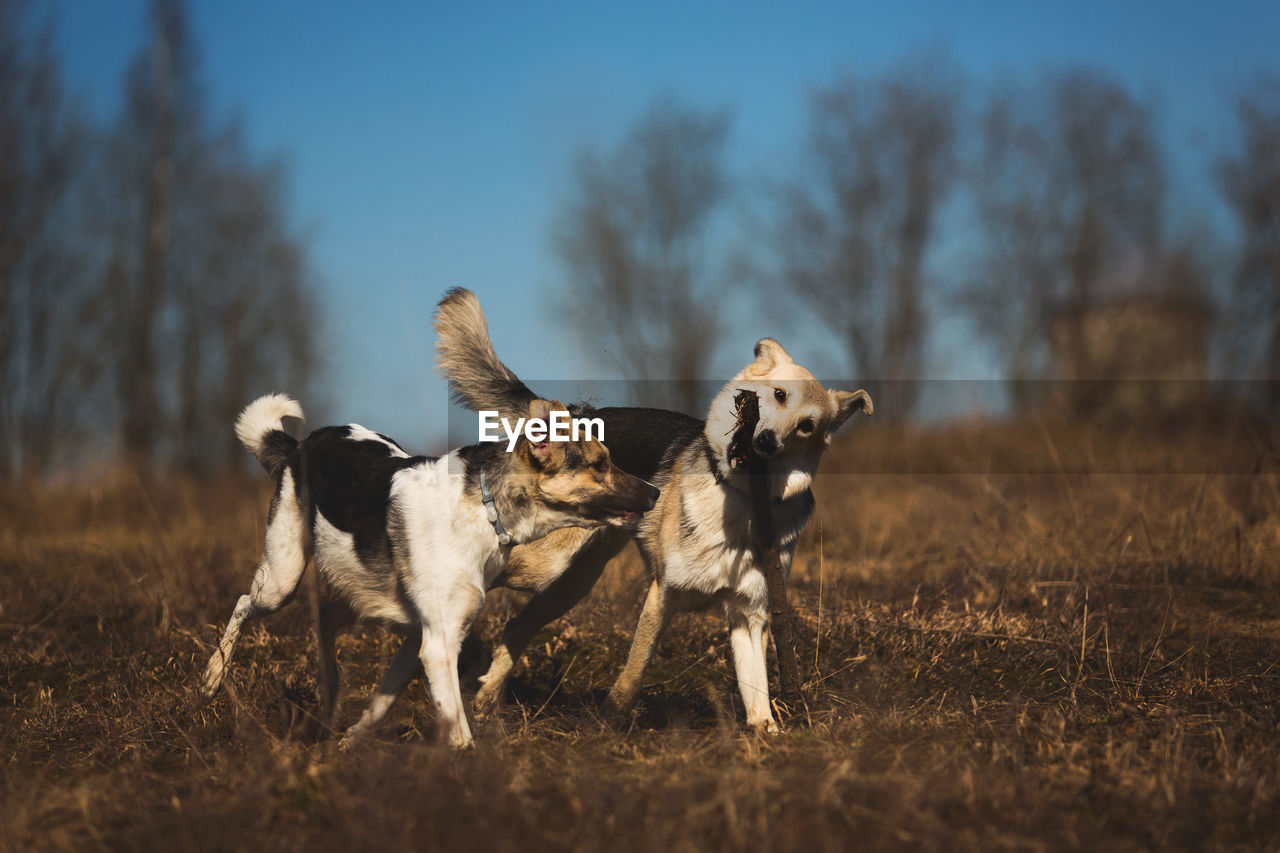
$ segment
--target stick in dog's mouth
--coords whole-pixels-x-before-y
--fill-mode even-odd
[[[732,468],[743,467],[749,463],[753,455],[752,444],[755,428],[759,418],[759,399],[756,392],[741,388],[734,398],[736,422],[732,432],[733,436],[727,449],[728,462]]]

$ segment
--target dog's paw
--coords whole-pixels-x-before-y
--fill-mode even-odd
[[[339,740],[337,746],[340,752],[345,753],[350,753],[365,742],[367,733],[366,731],[361,729],[358,724],[352,726],[345,731]]]
[[[621,706],[613,701],[612,696],[603,702],[600,707],[600,715],[605,724],[616,733],[624,733],[632,728],[636,720],[636,714],[633,705]]]
[[[473,712],[476,720],[486,720],[496,715],[501,703],[501,688],[491,688],[486,684],[477,692],[473,704]]]
[[[763,720],[751,721],[748,724],[755,733],[759,734],[772,736],[782,734],[782,729],[773,718],[768,718]]]
[[[209,661],[201,678],[200,691],[201,697],[207,701],[213,698],[221,687],[225,669],[225,663],[221,656],[216,653]]]

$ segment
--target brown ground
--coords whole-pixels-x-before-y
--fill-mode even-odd
[[[1280,845],[1280,490],[1274,457],[1256,431],[1106,434],[976,425],[934,432],[858,426],[836,445],[819,488],[819,515],[806,534],[792,579],[808,705],[776,739],[744,732],[722,622],[707,614],[679,618],[662,646],[628,731],[604,728],[594,705],[621,667],[643,585],[635,557],[611,568],[590,599],[540,638],[524,662],[500,725],[480,731],[477,751],[456,757],[432,743],[432,711],[421,680],[412,685],[378,740],[347,755],[313,735],[314,652],[309,593],[245,637],[222,695],[205,705],[192,688],[236,596],[245,591],[259,545],[267,485],[155,486],[122,477],[96,488],[7,488],[0,497],[0,848],[296,849],[411,846],[462,849],[818,849],[1275,848]],[[390,637],[370,626],[342,639],[345,722],[354,720],[394,649]],[[492,595],[480,629],[489,637],[518,599]]]

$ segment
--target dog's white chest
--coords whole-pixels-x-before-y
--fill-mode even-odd
[[[435,584],[448,576],[460,576],[465,583],[478,585],[483,590],[500,571],[503,563],[503,549],[499,548],[490,523],[481,505],[463,499],[465,483],[461,464],[446,456],[431,465],[402,472],[393,482],[391,500],[403,526],[400,535],[406,549],[415,583]]]
[[[751,500],[746,494],[723,487],[708,478],[708,484],[686,489],[679,497],[679,523],[674,537],[665,537],[664,566],[670,586],[711,596],[730,593],[762,606],[767,603],[767,587],[753,537]],[[808,510],[802,499],[793,505],[778,505],[774,520],[780,537],[780,554],[784,572],[789,570],[798,535],[807,520]]]
[[[680,495],[678,535],[667,542],[665,568],[670,583],[677,587],[713,595],[726,591],[754,593],[755,579],[760,577],[750,539],[750,511],[747,502],[713,484],[708,488],[689,489]]]

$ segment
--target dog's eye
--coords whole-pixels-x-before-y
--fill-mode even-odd
[[[816,426],[813,420],[809,418],[805,418],[800,421],[797,427],[797,430],[800,435],[805,436],[812,434],[816,427]]]
[[[785,390],[778,388],[774,388],[774,394],[775,400],[780,404],[785,404],[787,398],[787,394]]]
[[[592,466],[595,471],[602,474],[607,473],[609,467],[609,463],[607,459],[601,456]]]

